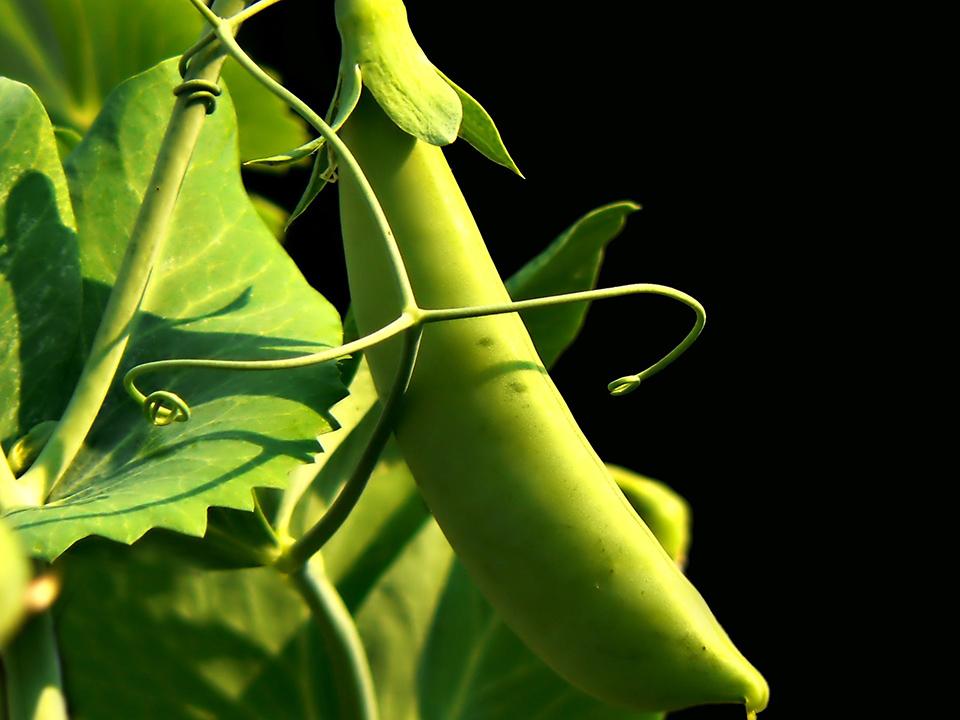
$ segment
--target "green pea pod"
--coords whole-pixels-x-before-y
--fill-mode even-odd
[[[767,706],[767,683],[734,646],[698,593],[625,499],[585,437],[547,374],[518,315],[503,315],[427,325],[416,364],[399,416],[395,434],[426,503],[471,576],[502,617],[533,651],[569,682],[604,701],[638,710],[671,710],[704,703],[741,702],[752,714]],[[366,90],[341,133],[371,183],[395,235],[420,307],[435,308],[506,303],[510,299],[441,150],[398,129]],[[388,252],[359,185],[348,172],[340,180],[341,217],[352,300],[359,332],[366,334],[392,321],[402,311]],[[379,392],[385,393],[395,376],[401,345],[394,340],[369,351],[371,370]],[[359,47],[378,38],[357,16],[340,30],[368,36],[344,38],[344,47]],[[364,6],[399,4],[398,0],[357,0]],[[337,0],[339,12],[351,0]]]
[[[656,537],[664,549],[675,561],[680,568],[685,568],[691,533],[691,515],[689,505],[682,497],[666,485],[660,482],[615,465],[607,464],[608,471],[633,508]]]

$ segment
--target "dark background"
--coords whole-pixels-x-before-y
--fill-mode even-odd
[[[685,356],[633,395],[612,399],[604,388],[610,379],[642,369],[671,348],[689,328],[690,312],[672,302],[648,296],[595,304],[578,343],[558,362],[553,377],[600,456],[665,481],[690,500],[695,518],[689,575],[742,651],[767,677],[773,694],[767,719],[798,717],[805,701],[824,702],[823,686],[810,698],[811,623],[831,602],[818,577],[830,514],[808,515],[810,487],[823,485],[823,459],[837,411],[818,399],[815,372],[828,330],[813,299],[823,292],[832,264],[821,242],[831,202],[829,171],[822,166],[823,99],[813,92],[810,71],[816,50],[795,33],[802,18],[750,8],[587,3],[574,13],[551,4],[492,1],[476,4],[407,2],[412,27],[430,60],[486,106],[527,179],[522,181],[459,142],[447,154],[501,272],[508,276],[587,210],[614,200],[633,199],[644,205],[609,249],[600,286],[632,282],[668,283],[697,297],[709,312],[706,333]],[[328,106],[339,57],[339,41],[327,3],[285,3],[262,14],[239,39],[258,59],[279,70],[290,88],[321,112]],[[343,311],[348,303],[334,192],[328,189],[288,235],[287,247],[312,283]],[[249,175],[250,186],[292,208],[307,178],[302,170],[280,179]],[[693,709],[670,716],[681,720],[742,718],[742,707]]]

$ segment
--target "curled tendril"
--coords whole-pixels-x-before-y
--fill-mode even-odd
[[[181,78],[186,78],[190,61],[203,49],[213,41],[216,37],[215,32],[210,32],[205,35],[196,43],[188,49],[182,54],[178,63],[178,68]]]
[[[611,395],[618,396],[627,394],[637,389],[641,383],[642,379],[639,374],[624,376],[613,381],[608,384],[607,388]]]
[[[216,107],[216,99],[222,92],[221,88],[215,83],[201,79],[193,79],[185,81],[174,88],[174,95],[178,96],[187,95],[186,101],[189,105],[194,102],[204,102],[206,109],[208,115],[213,113]]]
[[[180,397],[172,392],[160,390],[152,393],[144,399],[142,408],[147,418],[154,426],[166,426],[176,422],[187,422],[192,414],[189,405]]]

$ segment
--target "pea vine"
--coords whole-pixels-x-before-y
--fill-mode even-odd
[[[150,424],[148,442],[186,422],[216,424],[171,388],[192,373],[287,372],[323,366],[335,372],[335,361],[354,358],[394,338],[401,342],[400,361],[388,391],[358,410],[355,426],[358,447],[332,456],[346,458],[319,512],[304,523],[304,506],[316,500],[327,460],[279,502],[264,493],[252,493],[250,512],[217,518],[212,511],[204,543],[230,553],[239,567],[264,568],[285,578],[310,610],[329,660],[336,705],[343,717],[371,720],[380,716],[375,679],[350,603],[324,569],[320,554],[353,519],[373,476],[393,451],[392,436],[408,385],[414,372],[424,331],[431,324],[546,310],[641,294],[659,295],[686,305],[695,315],[693,327],[673,350],[644,370],[615,379],[606,386],[612,395],[626,395],[671,364],[692,345],[705,327],[705,308],[692,296],[661,284],[637,283],[599,289],[577,287],[544,296],[524,297],[515,293],[509,302],[458,307],[421,307],[388,217],[363,169],[339,133],[354,112],[365,89],[375,91],[382,80],[346,38],[336,89],[325,117],[320,115],[252,59],[235,38],[241,27],[280,0],[216,0],[210,7],[201,0],[188,0],[207,26],[202,35],[176,60],[180,81],[168,89],[176,98],[109,293],[68,403],[59,418],[38,424],[0,452],[0,508],[16,531],[42,524],[33,512],[58,509],[77,492],[71,472],[94,461],[83,454],[118,381]],[[167,254],[166,244],[177,217],[179,200],[209,116],[219,113],[224,93],[219,82],[223,66],[230,58],[257,83],[301,117],[319,136],[288,151],[247,162],[272,165],[315,159],[310,182],[290,221],[303,212],[326,184],[348,178],[357,185],[390,261],[393,282],[403,310],[392,321],[361,337],[307,353],[291,354],[299,347],[316,341],[285,338],[283,357],[243,359],[173,357],[158,359],[131,352],[131,339],[145,327],[163,327],[164,319],[148,311]],[[28,608],[33,614],[3,657],[10,717],[67,717],[50,607],[57,593],[55,589],[26,608],[11,611],[11,628],[24,621]],[[435,125],[401,106],[384,109],[404,130],[424,140],[450,141],[459,134],[486,156],[519,173],[488,114],[471,96],[433,67],[428,84],[406,86],[398,103],[430,103],[409,93],[451,93],[461,114],[452,125],[441,107]],[[18,586],[51,587],[49,566],[38,566],[38,579],[18,570]],[[98,532],[93,525],[55,548],[33,553],[50,561],[75,540]],[[174,380],[153,391],[143,390],[144,378],[155,375]],[[413,54],[405,35],[383,53]],[[204,322],[228,311],[213,309],[183,322]],[[560,241],[546,261],[561,262],[567,248]],[[222,307],[241,307],[249,300],[242,294]],[[619,223],[635,206],[615,208]],[[651,510],[648,524],[656,523],[656,512]],[[601,251],[609,233],[596,243]]]

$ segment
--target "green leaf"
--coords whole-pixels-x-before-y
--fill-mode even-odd
[[[307,209],[335,174],[334,157],[324,145],[318,144],[309,182],[286,224],[286,228]],[[331,129],[336,132],[342,127],[358,103],[362,89],[359,65],[358,66],[342,67],[336,97],[336,112],[330,123]],[[291,155],[304,150],[306,146],[292,151]]]
[[[0,590],[0,649],[5,647],[7,640],[18,625],[23,615],[25,594],[30,575],[27,559],[17,538],[4,521],[0,520]]]
[[[146,377],[144,390],[170,388],[193,405],[193,420],[166,427],[152,427],[119,385],[123,372],[140,362],[177,357],[261,359],[288,357],[339,343],[341,331],[337,312],[311,288],[258,217],[243,188],[239,174],[232,103],[226,92],[205,124],[175,210],[169,239],[116,381],[81,452],[47,506],[11,512],[8,520],[22,533],[31,553],[52,559],[77,540],[93,533],[130,544],[153,526],[198,536],[205,532],[208,505],[251,510],[253,487],[284,487],[290,470],[311,458],[318,434],[331,428],[327,410],[344,395],[335,363],[279,372],[240,372],[189,370]],[[169,90],[179,81],[174,61],[169,61],[121,85],[108,100],[100,117],[70,157],[68,173],[80,230],[80,256],[84,279],[83,336],[89,340],[95,331],[147,183],[174,100]]]
[[[548,247],[511,277],[505,284],[514,301],[592,289],[596,284],[607,244],[617,236],[623,228],[627,216],[640,209],[637,204],[630,202],[618,202],[595,209],[581,218],[566,230]],[[563,352],[575,339],[583,325],[589,304],[577,303],[526,311],[521,316],[546,367],[551,367]]]
[[[463,110],[463,116],[458,135],[490,160],[511,170],[519,176],[524,177],[507,150],[492,118],[480,104],[469,94],[455,83],[441,71],[437,69],[439,74],[456,92],[460,98]]]
[[[64,590],[54,609],[62,650],[65,680],[72,716],[87,718],[136,718],[144,720],[196,720],[200,718],[227,718],[245,720],[275,720],[279,718],[338,718],[333,699],[332,676],[318,631],[299,595],[278,572],[268,569],[208,572],[185,566],[146,544],[125,549],[99,540],[87,540],[64,557]]]
[[[33,86],[57,124],[85,133],[95,119],[106,95],[122,81],[170,57],[178,55],[193,44],[204,27],[203,20],[187,0],[0,0],[0,72]],[[307,138],[305,125],[283,103],[232,63],[228,63],[223,73],[234,94],[240,120],[241,158],[257,157],[301,144]]]
[[[76,370],[81,282],[74,217],[53,131],[40,101],[26,85],[0,77],[0,400],[0,440],[7,451],[14,441],[42,421],[58,418],[69,398]]]
[[[356,613],[357,625],[367,652],[382,718],[412,720],[443,716],[433,715],[432,698],[423,696],[418,691],[418,676],[432,671],[424,662],[424,650],[434,619],[446,575],[453,560],[453,553],[436,524],[431,521],[419,529],[411,538]]]
[[[420,664],[419,689],[423,720],[498,720],[505,717],[537,718],[543,720],[651,720],[664,717],[662,713],[639,713],[603,705],[569,685],[537,659],[506,626],[476,589],[462,565],[455,562],[449,574]]]
[[[288,214],[287,210],[261,195],[250,193],[250,199],[261,219],[277,240],[282,244],[285,239],[285,229],[288,218]]]

